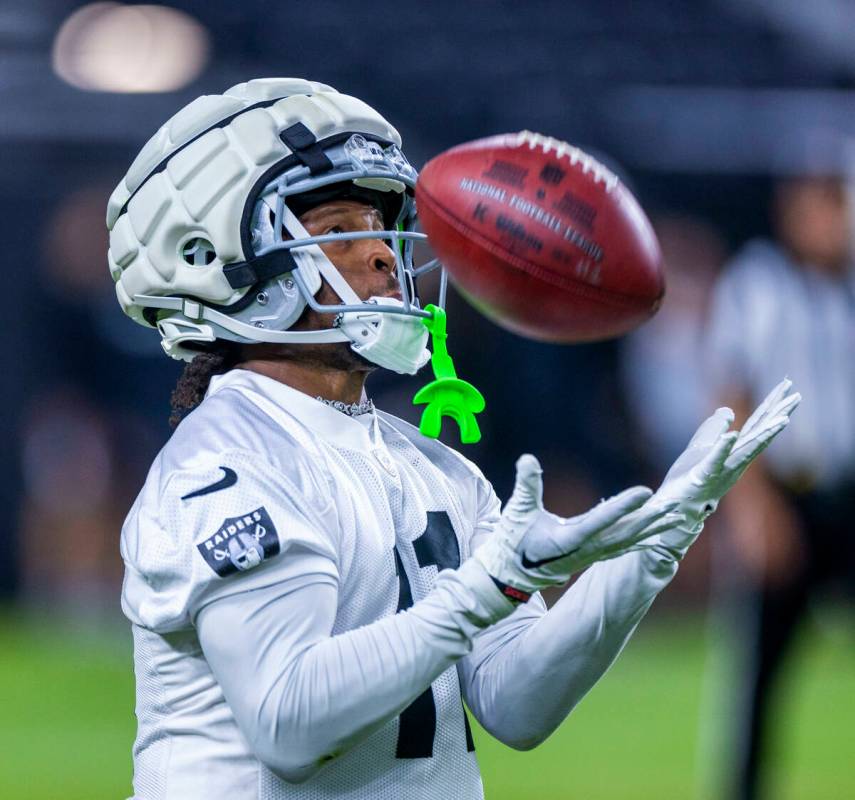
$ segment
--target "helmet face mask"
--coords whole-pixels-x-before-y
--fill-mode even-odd
[[[224,95],[198,99],[233,104],[238,97],[244,109],[200,130],[182,145],[158,143],[195,104],[184,109],[153,137],[111,199],[108,223],[111,229],[111,268],[123,309],[136,320],[159,328],[167,354],[189,360],[196,354],[191,343],[226,339],[246,343],[350,342],[352,348],[370,361],[399,372],[413,373],[428,359],[426,318],[415,290],[417,276],[441,266],[435,260],[416,268],[413,263],[414,243],[427,237],[417,231],[413,192],[418,174],[400,151],[398,134],[371,107],[322,85],[287,79],[271,79],[235,86]],[[370,238],[385,240],[393,250],[401,298],[360,298],[321,249],[321,244]],[[312,207],[334,199],[354,199],[377,207],[383,218],[385,231],[364,230],[309,236],[298,218]],[[318,313],[334,314],[334,327],[311,331],[289,331],[308,306]],[[136,178],[151,143],[160,145],[160,162],[149,156],[154,168]],[[229,170],[236,174],[249,155],[260,166],[227,183]],[[341,302],[321,304],[316,297],[325,281]],[[137,221],[151,208],[159,215],[154,234]],[[194,182],[215,199],[200,213]],[[275,88],[282,94],[261,104],[251,101]],[[445,278],[443,270],[438,306],[444,306]]]
[[[417,270],[413,263],[414,242],[426,239],[416,228],[415,204],[412,196],[417,174],[395,144],[383,146],[356,133],[341,144],[331,146],[325,153],[333,166],[317,178],[303,164],[280,173],[263,186],[249,218],[254,257],[260,260],[280,254],[280,272],[254,288],[257,301],[232,316],[257,328],[285,331],[299,318],[307,306],[317,313],[336,315],[335,327],[360,355],[383,366],[401,372],[413,373],[427,361],[427,331],[418,321],[431,315],[422,309],[416,290],[416,277],[439,266],[435,259]],[[322,249],[322,244],[378,238],[387,242],[394,254],[401,299],[399,303],[388,298],[359,298]],[[376,207],[383,217],[387,229],[309,235],[297,214],[336,199],[353,199]],[[334,304],[322,304],[315,298],[324,280],[341,301]],[[389,352],[389,345],[377,339],[393,339],[398,353]],[[384,315],[399,315],[407,319],[387,320]],[[445,296],[439,298],[439,305],[444,306]]]
[[[357,133],[344,142],[325,151],[333,165],[332,169],[316,177],[311,176],[303,165],[283,172],[263,187],[253,211],[251,236],[255,256],[262,257],[278,251],[288,251],[297,267],[294,277],[308,305],[316,311],[335,314],[366,310],[366,303],[348,287],[321,249],[320,244],[363,239],[384,239],[395,254],[397,275],[402,298],[402,308],[390,308],[384,312],[429,318],[429,314],[421,309],[415,290],[417,276],[440,266],[435,259],[418,269],[413,264],[414,242],[427,238],[416,230],[415,204],[412,197],[417,175],[396,145],[381,146]],[[365,193],[381,198],[373,205],[380,210],[398,207],[397,214],[383,213],[386,229],[381,231],[358,231],[310,236],[297,217],[306,209],[304,198],[311,195],[321,202],[339,198],[369,202]],[[321,284],[313,279],[315,271],[328,282],[342,302],[334,305],[319,305],[314,298]],[[331,190],[325,197],[318,192],[325,189]],[[391,203],[383,195],[393,195]]]

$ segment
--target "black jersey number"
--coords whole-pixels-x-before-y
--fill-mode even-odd
[[[400,714],[396,757],[401,759],[432,757],[437,721],[436,707],[432,687],[429,687]],[[430,510],[427,514],[427,526],[424,532],[412,542],[417,562],[421,568],[434,564],[439,570],[457,568],[460,564],[460,552],[456,536],[448,514],[444,511],[434,512]],[[398,612],[413,605],[412,590],[397,546],[394,547],[394,555],[399,584]],[[467,752],[475,750],[468,719],[464,711]]]

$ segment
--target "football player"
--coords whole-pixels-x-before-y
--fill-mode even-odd
[[[527,750],[546,739],[611,664],[719,501],[756,455],[782,430],[799,398],[780,383],[739,432],[730,431],[731,411],[721,408],[703,424],[657,491],[634,487],[571,519],[561,519],[542,508],[540,466],[530,454],[518,459],[515,489],[504,508],[475,464],[405,422],[376,410],[364,391],[365,378],[377,366],[412,375],[428,360],[426,319],[434,318],[417,297],[417,277],[437,265],[414,266],[416,172],[402,155],[399,134],[372,108],[327,86],[302,80],[268,79],[239,84],[220,96],[202,96],[174,116],[148,142],[109,201],[110,267],[121,306],[135,321],[158,330],[167,354],[190,361],[173,397],[178,414],[189,412],[155,461],[121,532],[125,575],[122,602],[134,633],[138,728],[134,752],[135,798],[266,800],[285,798],[480,798],[482,786],[463,702],[486,729],[510,746]],[[563,583],[587,570],[548,612],[537,591]]]

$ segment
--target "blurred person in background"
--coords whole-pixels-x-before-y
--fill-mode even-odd
[[[810,600],[831,584],[841,583],[851,591],[855,582],[855,538],[851,535],[855,508],[855,274],[851,260],[852,203],[843,177],[825,172],[788,178],[775,185],[772,210],[775,239],[750,241],[727,265],[715,289],[708,336],[716,403],[734,408],[738,426],[772,378],[787,373],[800,387],[806,402],[788,437],[772,447],[723,505],[730,534],[727,555],[715,560],[726,570],[727,603],[735,603],[740,681],[735,690],[727,781],[731,797],[747,800],[761,795],[767,745],[773,722],[771,703],[776,682]]]

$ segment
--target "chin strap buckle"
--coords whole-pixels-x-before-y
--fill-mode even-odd
[[[443,417],[450,417],[456,421],[460,430],[461,441],[466,444],[479,442],[481,434],[475,415],[485,409],[485,398],[473,385],[457,377],[455,368],[447,349],[446,315],[444,310],[431,304],[424,309],[431,314],[430,318],[421,320],[432,336],[431,365],[435,379],[417,392],[413,399],[413,405],[426,404],[419,427],[420,433],[431,438],[439,438]]]
[[[188,341],[195,342],[213,342],[216,338],[213,328],[209,325],[174,316],[157,321],[157,326],[162,338],[161,345],[165,353],[174,359],[190,361],[197,352],[183,348],[183,343]]]

